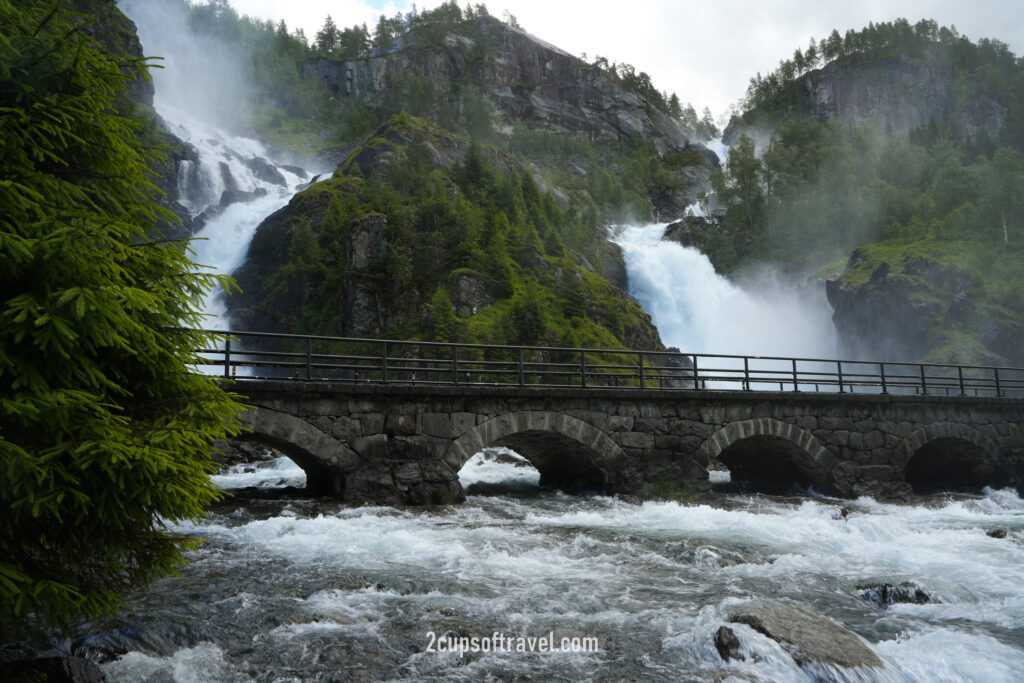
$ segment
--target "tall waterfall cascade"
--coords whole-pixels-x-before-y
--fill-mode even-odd
[[[188,28],[185,5],[145,0],[119,0],[119,7],[135,22],[146,56],[158,56],[150,72],[155,88],[154,107],[170,131],[197,153],[198,161],[179,161],[177,201],[187,208],[197,227],[191,245],[193,262],[212,273],[230,274],[244,261],[251,239],[262,220],[285,205],[293,194],[309,182],[308,172],[299,166],[282,163],[258,141],[228,132],[245,100],[244,70],[233,55],[209,41],[197,41]],[[213,329],[230,329],[223,293],[216,290],[208,293],[203,310],[208,317],[204,326]]]
[[[182,161],[179,168],[179,202],[187,208],[199,226],[191,245],[194,262],[216,273],[229,274],[242,264],[256,229],[265,218],[285,205],[298,189],[308,182],[308,174],[300,167],[275,164],[267,159],[268,153],[258,141],[229,135],[194,118],[179,109],[165,105],[157,108],[173,133],[198,151],[198,162]],[[222,291],[208,293],[204,308],[209,328],[228,329],[230,324]]]
[[[685,353],[774,356],[813,358],[831,358],[836,356],[838,343],[824,291],[806,292],[769,275],[758,278],[756,288],[743,288],[717,273],[707,256],[696,249],[663,239],[667,223],[625,227],[612,237],[623,250],[630,292],[650,315],[666,345],[677,347]]]

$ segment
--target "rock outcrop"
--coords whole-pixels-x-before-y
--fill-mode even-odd
[[[157,116],[158,122],[155,142],[168,149],[166,153],[166,163],[153,163],[154,183],[162,193],[157,202],[177,217],[176,223],[159,217],[155,227],[166,239],[187,239],[193,235],[192,220],[187,209],[179,203],[178,178],[180,164],[184,161],[197,161],[197,154],[195,150],[168,131],[166,126]],[[70,3],[73,10],[81,12],[96,19],[84,27],[84,31],[113,55],[122,55],[132,60],[142,59],[145,55],[135,24],[119,10],[114,0],[101,0],[97,2],[75,0]],[[148,110],[152,108],[155,91],[152,80],[140,77],[128,67],[123,67],[122,72],[137,76],[126,82],[126,93],[129,99]]]
[[[504,135],[523,123],[530,129],[547,131],[598,144],[616,144],[622,142],[643,142],[651,144],[659,155],[691,151],[706,159],[714,157],[705,147],[687,136],[680,123],[610,77],[607,72],[518,29],[485,15],[468,32],[447,34],[442,49],[418,47],[414,36],[410,44],[384,54],[363,59],[340,62],[321,58],[308,64],[306,70],[329,85],[342,110],[358,102],[376,109],[385,109],[406,91],[430,92],[436,101],[461,103],[455,116],[465,115],[467,85],[479,92],[494,115],[489,127]],[[661,188],[650,195],[652,205],[661,215],[680,216],[705,178],[706,172],[687,166],[673,172],[679,181],[671,189]]]
[[[912,254],[896,254],[894,259],[886,260],[868,247],[853,252],[842,274],[826,282],[826,295],[834,310],[833,321],[851,355],[897,361],[933,360],[939,362],[975,362],[1017,366],[1024,365],[1024,320],[989,301],[978,278],[939,258]],[[974,346],[966,347],[964,338],[975,339]]]
[[[800,608],[780,603],[771,603],[760,607],[744,609],[731,617],[730,622],[744,624],[776,641],[802,666],[813,663],[853,668],[861,667],[884,668],[883,662],[858,636],[825,617]],[[727,652],[734,653],[739,650],[731,645],[727,633],[721,640]],[[716,646],[720,640],[716,635]]]
[[[980,78],[966,81],[957,78],[951,56],[940,44],[932,44],[919,55],[892,54],[886,58],[853,56],[838,59],[797,79],[795,86],[800,95],[792,110],[811,117],[835,119],[849,127],[871,125],[881,133],[905,133],[926,125],[938,125],[960,140],[973,140],[980,136],[996,140],[1008,118],[1007,109]],[[744,132],[756,140],[769,122],[762,120],[743,123],[736,120],[727,127],[724,138],[726,144],[734,144]]]

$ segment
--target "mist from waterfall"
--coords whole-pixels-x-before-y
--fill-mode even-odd
[[[145,55],[162,57],[154,62],[160,67],[149,70],[155,86],[154,107],[170,131],[197,152],[198,161],[183,160],[178,168],[178,202],[188,209],[198,226],[191,244],[193,262],[214,273],[230,274],[243,263],[255,230],[266,217],[283,206],[309,177],[303,168],[275,163],[270,152],[258,141],[230,133],[239,120],[238,110],[245,106],[247,90],[242,69],[235,55],[212,39],[196,36],[187,23],[187,9],[183,4],[142,0],[119,0],[120,9],[135,22]],[[208,293],[203,309],[207,317],[205,327],[213,329],[230,329],[223,292],[215,290]]]
[[[665,344],[689,353],[825,358],[836,358],[838,341],[823,288],[802,290],[766,273],[742,288],[716,272],[708,257],[696,249],[662,239],[667,223],[622,228],[612,239],[623,248],[630,292],[651,316]]]

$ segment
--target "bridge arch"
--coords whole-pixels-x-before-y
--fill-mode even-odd
[[[290,414],[263,407],[255,407],[243,413],[240,419],[246,431],[234,438],[245,441],[254,441],[271,446],[292,459],[307,474],[307,489],[315,495],[326,495],[342,497],[345,487],[344,473],[353,471],[359,466],[359,456],[346,445],[307,422]]]
[[[999,448],[994,441],[969,425],[959,423],[941,422],[927,425],[911,433],[904,442],[904,477],[915,493],[922,494],[942,492],[978,492],[985,486],[1002,486],[1008,483],[1009,475],[1001,460]]]
[[[704,463],[716,458],[730,469],[732,484],[743,489],[765,492],[784,492],[796,483],[803,487],[812,486],[820,492],[831,493],[829,474],[834,457],[813,434],[793,424],[770,418],[757,418],[728,423],[707,438],[698,450],[698,461]]]
[[[596,490],[613,492],[625,456],[621,448],[600,429],[580,419],[560,413],[548,411],[519,411],[496,416],[468,430],[453,441],[445,456],[445,462],[457,472],[472,455],[487,447],[504,446],[513,450],[529,460],[540,473],[542,486],[555,486],[568,491]]]

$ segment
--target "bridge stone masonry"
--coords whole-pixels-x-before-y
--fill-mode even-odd
[[[542,486],[653,498],[686,496],[711,491],[707,466],[720,463],[730,470],[734,486],[773,493],[796,484],[842,498],[869,494],[886,500],[939,491],[975,491],[984,486],[1021,486],[1024,476],[1024,398],[622,388],[380,384],[361,382],[246,380],[235,387],[253,408],[244,414],[245,437],[279,449],[306,471],[310,493],[336,497],[351,504],[424,504],[461,502],[465,497],[457,473],[473,454],[489,446],[507,446],[527,458],[540,472]]]

